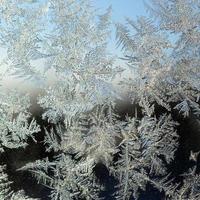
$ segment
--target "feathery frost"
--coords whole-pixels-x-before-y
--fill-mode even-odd
[[[194,167],[180,176],[183,182],[172,179],[174,174],[170,174],[170,167],[176,160],[176,155],[180,142],[179,137],[181,124],[177,122],[177,116],[184,120],[190,118],[196,120],[196,125],[200,120],[200,66],[200,23],[199,0],[153,0],[147,7],[151,17],[140,16],[136,21],[127,18],[127,25],[116,23],[116,30],[117,45],[122,48],[124,59],[130,68],[135,69],[136,75],[119,83],[122,88],[128,88],[128,94],[141,114],[122,119],[116,113],[116,101],[119,96],[113,85],[112,80],[123,71],[115,65],[114,58],[107,50],[107,44],[111,31],[111,6],[102,14],[97,16],[90,0],[47,0],[43,1],[31,0],[1,0],[0,5],[0,46],[7,49],[7,56],[4,60],[8,67],[7,73],[12,74],[23,79],[34,80],[42,87],[43,91],[37,99],[37,103],[43,110],[39,120],[35,120],[30,112],[31,108],[31,103],[29,95],[25,95],[16,90],[0,92],[0,157],[4,158],[8,150],[19,150],[29,148],[35,145],[41,147],[45,152],[34,159],[23,163],[18,169],[14,168],[14,174],[31,173],[36,180],[50,190],[48,198],[52,200],[71,200],[84,199],[88,200],[109,199],[141,199],[141,194],[147,192],[150,187],[167,199],[195,200],[200,198],[199,172]],[[13,187],[14,179],[10,174],[11,163],[2,159],[0,163],[0,199],[23,200],[35,199],[25,189],[17,191]],[[50,73],[54,73],[56,81],[50,87],[47,82]],[[192,161],[198,166],[197,152],[191,152]]]

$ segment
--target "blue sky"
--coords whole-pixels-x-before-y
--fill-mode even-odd
[[[94,6],[101,12],[102,12],[111,5],[112,7],[112,19],[114,23],[118,22],[125,23],[125,18],[128,17],[132,19],[136,20],[138,16],[145,15],[146,15],[146,10],[144,6],[144,1],[142,0],[92,0]],[[115,30],[114,25],[113,28],[113,32],[112,37],[109,43],[109,49],[111,52],[120,56],[120,49],[116,49]]]
[[[146,13],[143,0],[93,0],[94,5],[98,8],[102,10],[106,9],[108,6],[112,5],[113,13],[113,17],[114,21],[119,21],[123,22],[124,17],[129,17],[133,19],[136,19],[137,16],[145,15]]]

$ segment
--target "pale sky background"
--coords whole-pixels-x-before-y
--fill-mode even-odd
[[[93,3],[96,8],[99,9],[100,12],[104,12],[111,4],[112,8],[112,19],[113,23],[118,23],[118,22],[122,23],[126,23],[125,20],[126,17],[136,20],[139,16],[148,14],[147,13],[144,4],[144,0],[92,0]],[[115,33],[115,28],[113,25],[113,32],[111,40],[109,46],[109,50],[120,55],[120,49],[118,48],[117,50],[116,46]],[[148,2],[148,0],[145,0],[145,2]]]
[[[143,0],[90,0],[92,1],[94,6],[97,10],[97,12],[101,14],[105,12],[106,8],[108,8],[111,4],[112,8],[112,19],[113,23],[112,30],[112,34],[108,47],[109,52],[116,55],[120,58],[122,56],[122,52],[120,48],[117,48],[115,37],[115,30],[114,23],[120,22],[121,23],[126,23],[125,20],[126,17],[136,20],[138,16],[145,15],[146,15],[146,10],[144,6],[144,2]],[[26,85],[26,87],[31,87],[30,84],[26,84],[20,83],[11,77],[4,79],[4,82],[6,86],[17,87],[25,87],[20,85],[21,84]],[[0,50],[0,62],[5,55],[5,51],[1,47]],[[122,65],[123,65],[123,62],[119,59],[117,59],[117,64]],[[4,66],[0,66],[1,68],[2,71],[3,67]],[[148,0],[144,0],[147,2],[148,2]]]

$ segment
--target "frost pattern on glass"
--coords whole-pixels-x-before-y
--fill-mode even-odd
[[[140,199],[141,191],[146,191],[149,185],[162,194],[167,199],[173,199],[191,200],[200,198],[199,186],[200,188],[199,176],[195,167],[182,175],[183,183],[175,183],[169,172],[169,165],[174,161],[179,144],[179,135],[177,131],[180,125],[173,116],[175,111],[184,119],[193,118],[199,125],[200,109],[200,69],[199,65],[200,61],[200,14],[199,10],[200,4],[199,0],[151,0],[150,4],[146,5],[149,12],[149,17],[140,16],[137,20],[127,19],[127,24],[116,23],[116,36],[117,44],[124,54],[124,59],[130,69],[134,69],[136,76],[127,80],[125,76],[119,85],[123,88],[128,89],[128,95],[142,114],[127,117],[122,120],[116,113],[116,101],[119,96],[113,85],[112,80],[123,71],[115,66],[114,57],[110,55],[107,49],[108,39],[111,33],[111,6],[102,14],[97,16],[90,0],[1,0],[0,5],[0,46],[7,49],[7,56],[3,63],[8,65],[8,74],[12,74],[23,79],[33,80],[42,85],[43,91],[37,99],[37,104],[42,108],[41,121],[49,123],[45,128],[38,119],[34,119],[31,112],[31,101],[29,95],[21,93],[16,90],[4,91],[2,85],[0,95],[0,157],[8,150],[25,149],[33,144],[43,145],[45,157],[29,161],[16,169],[16,173],[30,172],[36,180],[50,190],[49,198],[53,200],[68,200],[83,199],[92,200],[105,199],[101,195],[106,193],[111,179],[114,183],[110,196],[114,199],[125,200],[133,198]],[[8,167],[2,160],[0,164],[0,198],[7,200],[28,200],[35,199],[28,196],[24,190],[14,191]],[[100,163],[107,172],[106,184],[102,176],[95,171]],[[47,82],[49,73],[54,73],[56,79],[54,84],[49,86]],[[190,159],[197,165],[198,152],[191,152]],[[43,60],[44,66],[34,66],[33,62]],[[43,141],[37,141],[37,137],[44,131]]]

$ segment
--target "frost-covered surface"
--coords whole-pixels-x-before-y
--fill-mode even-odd
[[[139,17],[136,22],[127,18],[127,25],[116,24],[116,32],[117,40],[129,67],[135,71],[138,75],[120,82],[120,87],[128,89],[128,94],[134,108],[132,115],[120,116],[116,106],[116,101],[119,97],[112,84],[112,79],[122,71],[114,65],[114,60],[107,51],[107,41],[110,34],[111,16],[111,7],[105,13],[97,16],[89,0],[51,0],[39,1],[3,0],[0,4],[1,27],[0,32],[0,44],[7,49],[7,56],[4,61],[8,66],[7,72],[24,79],[34,80],[42,85],[43,90],[34,103],[42,108],[33,118],[32,107],[29,95],[21,93],[16,90],[7,91],[1,90],[0,97],[0,158],[0,199],[11,200],[39,199],[62,200],[85,199],[89,200],[106,199],[144,199],[144,193],[148,193],[149,188],[157,194],[155,198],[160,199],[195,200],[200,198],[200,186],[198,152],[200,148],[192,148],[190,143],[185,144],[188,148],[186,158],[191,164],[179,173],[176,168],[185,132],[192,133],[197,140],[200,127],[200,108],[199,104],[200,86],[200,29],[199,25],[200,19],[200,2],[196,0],[152,0],[151,5],[147,5],[150,17]],[[16,187],[17,176],[24,176],[38,181],[37,186],[47,188],[46,196],[38,195],[27,191],[25,186]],[[55,72],[56,82],[49,87],[47,81],[49,72]],[[46,67],[34,66],[33,62],[42,59]],[[191,125],[192,132],[187,126]],[[152,199],[149,195],[146,199]]]

